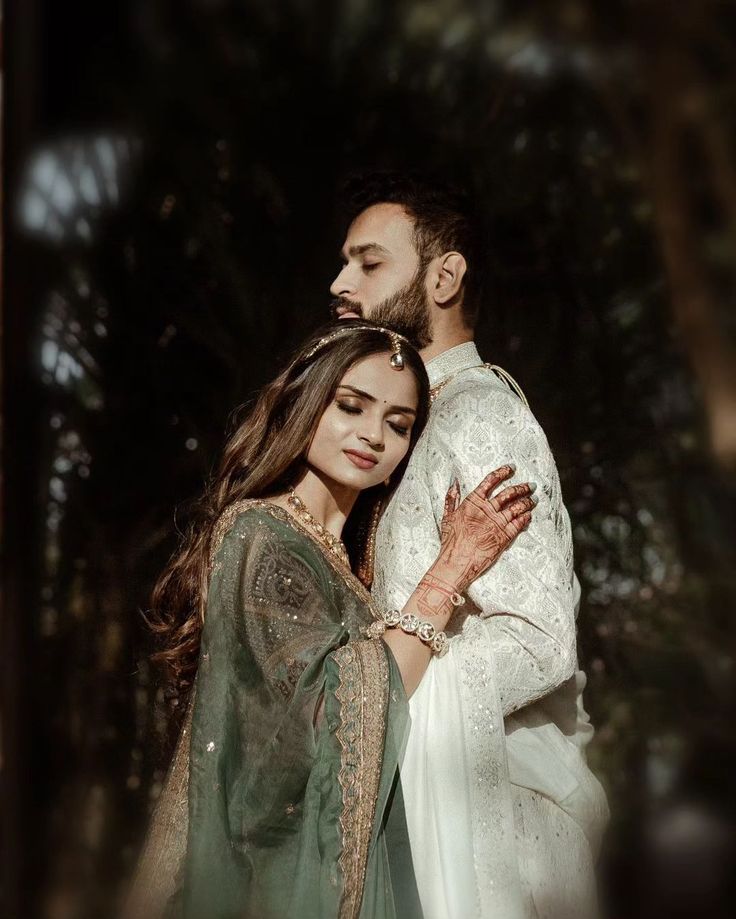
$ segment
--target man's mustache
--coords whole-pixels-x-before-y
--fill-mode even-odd
[[[361,317],[363,317],[363,309],[361,303],[350,301],[343,297],[338,297],[331,300],[330,307],[332,318],[338,318],[342,312],[351,312],[356,313]]]

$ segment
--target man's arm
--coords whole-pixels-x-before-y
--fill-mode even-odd
[[[572,548],[569,521],[561,499],[558,474],[545,435],[531,413],[516,396],[500,384],[469,381],[456,394],[451,394],[436,407],[431,422],[429,452],[437,461],[426,471],[436,523],[441,521],[446,491],[454,476],[458,479],[463,497],[491,470],[508,462],[517,465],[513,483],[536,482],[538,503],[530,526],[482,577],[469,588],[467,595],[479,609],[491,634],[497,682],[504,716],[549,694],[574,674],[576,668],[575,603],[572,574]]]

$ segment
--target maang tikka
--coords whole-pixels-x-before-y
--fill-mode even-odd
[[[382,332],[388,336],[391,342],[392,350],[390,361],[391,367],[396,370],[403,370],[405,366],[405,360],[401,348],[401,342],[411,345],[407,338],[393,330],[380,326],[358,325],[347,325],[343,328],[339,328],[322,338],[304,355],[304,359],[309,359],[330,342],[342,335],[354,331],[361,330]]]

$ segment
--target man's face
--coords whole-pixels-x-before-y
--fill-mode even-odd
[[[413,238],[413,221],[399,204],[377,204],[363,211],[350,225],[341,255],[344,266],[329,289],[335,298],[332,305],[334,315],[347,318],[363,318],[388,325],[410,338],[421,349],[433,341],[426,283],[426,271],[420,260]]]

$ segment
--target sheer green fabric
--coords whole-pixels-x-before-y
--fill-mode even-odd
[[[372,621],[369,594],[285,511],[266,502],[249,502],[231,514],[213,564],[191,723],[188,771],[188,833],[176,892],[169,902],[166,915],[178,919],[285,919],[289,917],[391,919],[420,915],[397,774],[398,758],[408,725],[408,706],[399,671],[385,643],[361,638],[361,630]]]

